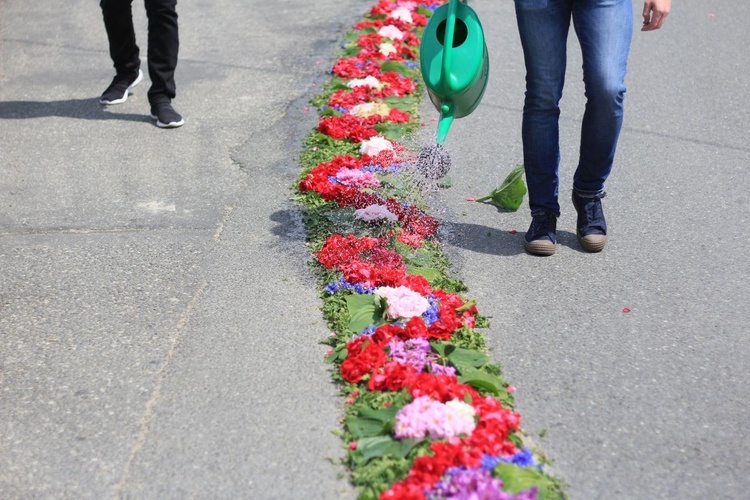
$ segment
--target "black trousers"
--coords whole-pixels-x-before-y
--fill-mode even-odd
[[[179,42],[176,6],[178,0],[145,0],[145,6],[148,19],[148,70],[152,85],[148,93],[149,101],[158,100],[162,95],[172,100],[176,94],[174,75],[178,58]],[[101,0],[100,5],[109,42],[109,50],[117,74],[132,74],[137,72],[140,66],[139,49],[136,40],[132,17],[132,0]]]

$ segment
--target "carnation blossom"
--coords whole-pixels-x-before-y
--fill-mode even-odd
[[[370,156],[376,156],[383,151],[392,151],[394,148],[393,144],[387,139],[381,136],[376,136],[362,142],[359,153]]]
[[[400,20],[407,23],[413,23],[413,18],[409,9],[405,6],[401,6],[391,11],[390,17]]]
[[[430,306],[429,302],[425,297],[403,285],[396,288],[390,287],[381,287],[375,291],[375,295],[385,298],[387,302],[387,316],[393,319],[400,318],[408,319],[416,316],[421,316]]]
[[[353,79],[348,81],[346,85],[350,88],[354,88],[362,86],[365,86],[376,89],[382,84],[376,77],[372,76],[368,76],[362,79]]]
[[[382,205],[372,204],[362,209],[355,210],[355,218],[369,222],[385,219],[391,222],[396,222],[399,218]]]
[[[395,436],[399,439],[415,438],[420,439],[428,436],[433,439],[453,438],[463,434],[469,435],[475,429],[474,410],[471,406],[455,399],[446,404],[433,400],[428,395],[417,398],[411,403],[400,409],[396,416],[396,422],[394,430]]]
[[[381,37],[388,38],[392,40],[403,40],[404,36],[403,32],[396,27],[392,25],[383,26],[378,32]]]

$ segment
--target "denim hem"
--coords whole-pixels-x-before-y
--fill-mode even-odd
[[[561,214],[559,211],[555,211],[544,209],[537,209],[531,211],[531,216],[533,217],[550,213],[554,215],[555,215],[556,218],[559,218]]]
[[[592,191],[578,190],[574,186],[573,191],[578,197],[583,198],[597,198],[601,199],[606,197],[607,193],[603,189],[598,191]]]

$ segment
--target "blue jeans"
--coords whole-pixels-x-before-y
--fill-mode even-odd
[[[581,47],[583,60],[583,77],[587,101],[583,118],[578,166],[575,173],[573,190],[582,197],[604,197],[604,182],[610,174],[623,118],[624,80],[632,33],[633,13],[632,0],[515,0],[517,22],[525,59],[527,88],[523,113],[522,134],[525,170],[532,214],[547,212],[560,213],[558,198],[560,152],[559,147],[559,102],[562,96],[566,66],[566,44],[571,18]]]

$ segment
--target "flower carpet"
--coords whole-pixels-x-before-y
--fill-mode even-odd
[[[346,399],[339,432],[347,451],[343,462],[362,499],[508,499],[563,498],[561,483],[544,472],[545,457],[531,446],[521,430],[520,415],[513,410],[513,388],[504,381],[499,367],[490,361],[479,329],[489,326],[474,302],[466,297],[467,288],[449,273],[449,264],[438,239],[439,220],[430,214],[415,172],[416,153],[403,144],[420,128],[419,109],[423,93],[418,65],[420,34],[434,10],[446,1],[408,1],[380,0],[346,36],[330,72],[331,78],[312,103],[319,113],[319,126],[308,135],[300,159],[301,171],[295,199],[301,203],[314,270],[321,286],[322,310],[331,332],[326,360]]]

